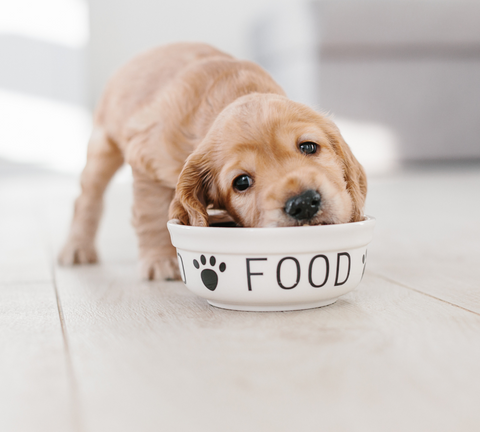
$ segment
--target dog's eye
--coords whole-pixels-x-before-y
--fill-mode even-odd
[[[305,154],[309,155],[314,154],[317,152],[318,146],[316,143],[310,142],[304,142],[299,145],[299,147],[300,151]]]
[[[240,191],[244,191],[250,187],[253,183],[253,182],[252,178],[247,175],[239,175],[233,182],[233,186],[236,190]]]

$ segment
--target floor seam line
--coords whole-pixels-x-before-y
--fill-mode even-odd
[[[387,281],[395,284],[418,293],[442,302],[457,308],[459,308],[470,313],[480,316],[480,313],[471,310],[462,306],[453,303],[417,289],[383,275],[375,272],[369,271],[372,275],[383,279]]]
[[[80,406],[80,401],[78,385],[72,361],[67,329],[62,306],[59,294],[56,277],[55,266],[52,262],[51,272],[52,270],[52,282],[54,290],[62,335],[66,360],[67,373],[69,378],[70,384],[72,403],[73,407],[72,411],[72,415],[74,423],[75,432],[82,432],[84,429],[82,425]]]

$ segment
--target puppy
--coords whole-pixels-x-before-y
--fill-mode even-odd
[[[366,191],[365,173],[332,121],[304,105],[289,100],[282,89],[265,70],[251,62],[238,60],[206,44],[182,43],[157,48],[137,57],[122,68],[110,80],[95,112],[93,132],[88,147],[87,163],[81,177],[81,194],[76,201],[74,215],[69,237],[59,257],[60,263],[65,265],[97,262],[94,240],[102,210],[102,197],[109,180],[124,162],[131,164],[134,182],[133,222],[138,238],[143,277],[149,279],[179,279],[177,260],[166,227],[168,218],[179,219],[183,225],[208,226],[208,208],[225,210],[238,225],[246,227],[269,227],[344,223],[362,220]]]

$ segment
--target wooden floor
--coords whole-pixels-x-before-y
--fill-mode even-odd
[[[129,184],[113,184],[109,191],[99,241],[102,264],[87,267],[58,268],[54,258],[65,236],[78,186],[75,178],[43,172],[0,168],[0,278],[0,431],[96,432],[151,431],[225,432],[244,431],[366,431],[370,432],[415,431],[480,431],[480,176],[480,165],[465,166],[420,167],[371,180],[367,211],[379,220],[369,252],[369,262],[363,284],[331,306],[314,310],[282,313],[235,312],[212,308],[177,282],[142,282],[137,274],[135,238],[129,224],[131,199]]]

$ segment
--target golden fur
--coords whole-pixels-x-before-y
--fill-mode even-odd
[[[331,224],[362,220],[366,191],[366,178],[363,170],[332,121],[304,105],[287,99],[283,91],[262,68],[251,62],[238,60],[207,45],[184,43],[160,47],[137,57],[117,72],[108,84],[94,116],[94,129],[88,147],[87,163],[81,177],[82,192],[75,204],[75,212],[69,237],[59,259],[62,264],[91,263],[97,260],[94,241],[101,213],[103,192],[114,173],[125,161],[131,165],[134,179],[133,221],[138,237],[143,277],[150,279],[179,277],[174,248],[170,244],[166,223],[169,218],[177,218],[184,224],[208,226],[207,208],[224,209],[239,225],[260,227],[296,225],[300,223],[287,215],[284,210],[286,200],[309,188],[318,191],[322,198],[322,207],[308,224]],[[253,186],[241,193],[232,188],[233,179],[245,173],[254,179]],[[314,141],[319,149],[315,154],[305,155],[299,151],[299,144]]]

